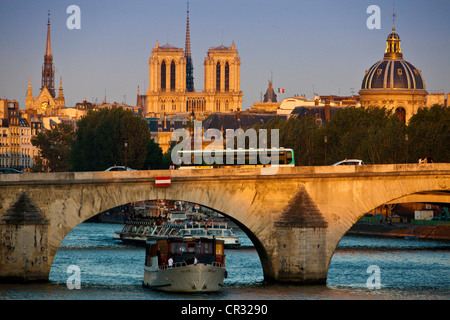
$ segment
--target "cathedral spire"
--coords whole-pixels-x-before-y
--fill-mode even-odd
[[[31,77],[29,77],[29,82],[27,92],[27,97],[32,97],[32,90],[31,81]]]
[[[185,57],[191,57],[190,39],[190,35],[189,20],[189,2],[187,2],[187,21],[186,34],[185,51]]]
[[[63,93],[62,80],[62,76],[60,76],[60,81],[59,92],[58,97],[63,97]]]
[[[50,28],[50,9],[48,13],[47,34],[46,51],[44,57],[44,63],[42,69],[42,77],[41,86],[42,84],[41,91],[45,87],[48,89],[53,98],[55,96],[54,81],[54,76],[53,57],[51,51]]]
[[[47,36],[46,51],[45,56],[52,56],[51,49],[51,45],[50,28],[50,11],[49,9],[48,15],[47,32]]]
[[[189,93],[194,91],[194,86],[193,67],[191,54],[190,41],[190,36],[189,15],[189,2],[187,2],[187,16],[186,37],[185,49],[186,67],[186,89]]]

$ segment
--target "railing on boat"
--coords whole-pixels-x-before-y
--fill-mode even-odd
[[[186,266],[188,265],[184,262],[176,262],[175,264],[174,262],[172,266],[167,265],[169,264],[160,265],[159,268],[161,270],[169,269],[173,268],[177,268]]]
[[[175,262],[177,263],[172,263],[174,264],[170,267],[168,264],[160,265],[159,268],[160,270],[164,270],[169,269],[183,267],[187,266],[187,263],[185,262]],[[217,267],[226,267],[220,262],[212,262],[211,265]],[[204,263],[200,263],[200,262],[197,264],[206,264]]]

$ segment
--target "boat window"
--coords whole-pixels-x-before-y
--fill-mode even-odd
[[[181,254],[187,251],[187,244],[185,243],[172,243],[170,249],[171,253],[177,254]]]
[[[216,255],[223,255],[224,253],[224,245],[220,243],[217,243],[216,246]]]
[[[230,231],[231,230],[225,230],[223,232],[225,237],[226,236],[231,236],[232,235]]]
[[[199,229],[201,230],[191,230],[191,234],[194,235],[204,235],[208,234],[206,232],[206,230],[203,230]]]
[[[217,236],[221,235],[221,230],[209,230],[209,232],[213,235]]]
[[[212,252],[212,247],[211,243],[202,243],[202,249],[201,253],[204,254],[211,254]]]
[[[182,229],[184,230],[180,230],[180,234],[181,236],[190,235],[190,230]]]

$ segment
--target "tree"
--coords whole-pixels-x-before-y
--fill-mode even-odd
[[[74,130],[71,124],[62,123],[49,130],[45,130],[40,132],[30,140],[32,144],[39,149],[39,156],[36,157],[34,167],[31,169],[36,172],[46,172],[50,171],[54,172],[69,171],[71,170],[71,163],[70,156],[72,144],[75,136]]]
[[[75,171],[101,171],[113,165],[125,165],[125,157],[127,161],[127,166],[136,169],[143,169],[145,161],[147,157],[147,149],[150,138],[150,134],[147,122],[140,117],[133,115],[133,113],[122,108],[115,108],[111,109],[90,110],[86,116],[78,122],[78,128],[72,150],[72,164]]]
[[[410,155],[409,160],[413,162],[417,162],[419,158],[430,157],[432,158],[434,162],[450,162],[450,150],[449,146],[450,136],[450,108],[441,106],[436,104],[429,108],[422,108],[418,110],[417,114],[413,115],[410,120],[407,128],[408,138],[408,146],[410,150],[409,155]]]
[[[163,153],[161,148],[158,143],[157,143],[151,138],[148,143],[147,146],[147,152],[146,159],[144,165],[144,169],[152,170],[159,169],[164,169],[168,168],[163,166]]]

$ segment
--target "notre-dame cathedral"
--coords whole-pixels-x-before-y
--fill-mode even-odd
[[[240,89],[240,58],[233,42],[229,47],[222,45],[218,47],[213,47],[208,50],[204,63],[204,90],[200,92],[195,91],[194,84],[193,69],[190,46],[189,11],[188,6],[185,50],[168,44],[161,46],[157,41],[149,61],[149,89],[146,93],[146,110],[144,110],[144,116],[148,117],[165,115],[169,116],[184,115],[207,116],[214,112],[231,112],[241,110],[243,93]]]

